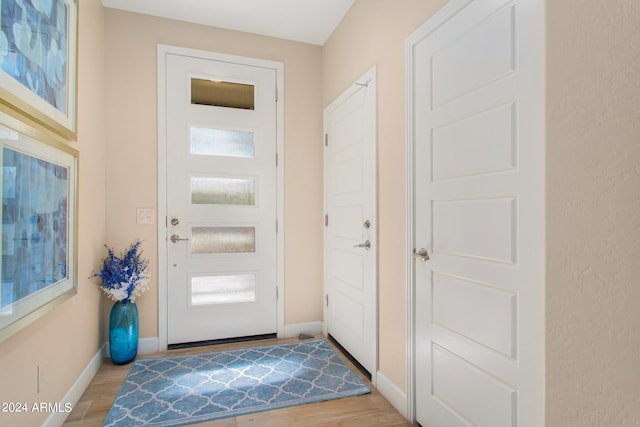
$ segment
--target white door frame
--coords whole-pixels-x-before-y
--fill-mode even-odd
[[[370,372],[372,385],[377,386],[378,352],[378,335],[379,331],[378,322],[379,316],[378,303],[378,257],[379,251],[377,250],[378,238],[377,171],[377,93],[374,92],[374,127],[371,131],[370,138],[374,146],[373,166],[371,165],[376,176],[376,190],[373,195],[373,200],[374,208],[370,219],[375,226],[374,246],[376,251],[375,267],[375,295],[371,296],[374,303],[375,318],[374,327],[374,342],[372,347],[375,349],[373,357],[375,369]],[[326,135],[327,110],[333,106],[341,104],[358,91],[361,90],[371,82],[376,82],[376,66],[374,66],[359,78],[348,88],[335,99],[325,108],[324,117],[324,134]],[[328,258],[327,230],[325,225],[323,236],[324,252],[323,250],[324,260],[323,272],[324,278],[323,288],[325,299],[328,294],[328,266],[327,262]],[[327,150],[323,150],[323,158],[324,212],[326,213],[328,209],[328,202],[326,189],[328,188],[327,154]],[[325,300],[323,306],[323,313],[322,332],[324,336],[328,336],[327,317],[327,305]],[[374,87],[377,91],[377,82]],[[326,145],[326,139],[322,142]]]
[[[405,44],[405,145],[406,157],[405,161],[406,173],[406,244],[405,252],[406,286],[406,371],[406,414],[409,421],[416,422],[415,395],[415,293],[413,285],[415,281],[414,262],[411,256],[415,246],[414,231],[414,184],[413,179],[415,172],[413,163],[415,138],[413,133],[414,125],[413,115],[414,111],[414,47],[424,38],[438,28],[451,17],[468,5],[472,0],[452,0],[430,18],[427,23],[406,39]]]
[[[416,394],[415,325],[416,313],[414,262],[411,255],[415,247],[414,230],[414,197],[415,191],[413,177],[415,173],[413,163],[415,138],[413,131],[415,124],[413,120],[414,108],[414,49],[419,42],[428,36],[475,0],[449,0],[449,2],[411,35],[405,40],[405,89],[406,115],[405,119],[406,181],[406,246],[405,251],[406,285],[407,370],[406,368],[407,396],[406,404],[408,421],[416,421]],[[532,24],[540,27],[538,37],[533,43],[530,55],[537,58],[540,64],[529,89],[537,93],[533,107],[529,112],[531,121],[535,124],[538,141],[545,141],[544,54],[544,5],[535,5],[531,9]],[[544,289],[537,293],[535,300],[535,307],[528,307],[525,312],[529,319],[534,318],[541,321],[533,327],[537,341],[526,347],[535,349],[534,358],[538,356],[542,360],[533,375],[544,377]],[[544,283],[544,223],[542,223],[541,237],[536,244],[536,249],[540,258],[537,262],[541,266],[540,283]],[[542,408],[541,413],[531,414],[531,418],[544,419],[544,386],[540,385],[535,391],[536,407]],[[541,203],[540,212],[544,213],[544,147],[535,154],[540,157],[533,160],[542,164],[541,179],[541,194],[539,198]]]
[[[284,63],[171,46],[158,44],[157,48],[158,120],[158,333],[159,351],[165,351],[168,346],[168,305],[167,224],[167,178],[166,167],[167,159],[166,150],[167,146],[166,123],[166,55],[170,54],[188,56],[205,59],[273,69],[276,70],[276,93],[277,104],[276,108],[277,116],[276,130],[277,170],[277,212],[278,226],[276,250],[277,264],[276,268],[277,304],[277,334],[279,338],[284,336],[284,201],[283,193],[284,185],[284,131],[284,98],[283,94],[284,82],[283,74],[284,70]]]

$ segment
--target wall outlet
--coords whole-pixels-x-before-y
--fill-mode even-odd
[[[37,392],[40,393],[44,391],[46,387],[48,379],[48,374],[46,364],[44,361],[37,366]]]

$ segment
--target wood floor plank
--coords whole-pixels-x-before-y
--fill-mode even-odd
[[[369,382],[330,342],[329,344],[349,367],[372,389],[372,393],[364,395],[303,405],[193,424],[199,427],[288,427],[293,426],[316,427],[325,427],[412,426]],[[102,366],[65,423],[63,427],[101,427],[131,367],[131,364],[118,366],[107,360]],[[170,355],[193,354],[242,348],[258,345],[270,345],[291,342],[298,342],[297,338],[283,340],[275,339],[174,350],[144,356],[145,358]]]

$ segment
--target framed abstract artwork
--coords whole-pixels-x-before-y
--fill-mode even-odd
[[[77,36],[78,0],[50,0],[42,1],[20,0],[0,0],[0,102],[10,109],[16,114],[45,127],[67,140],[76,140]]]
[[[78,154],[72,147],[55,140],[40,140],[0,123],[0,148],[2,203],[0,285],[0,341],[25,326],[77,292],[77,196]]]

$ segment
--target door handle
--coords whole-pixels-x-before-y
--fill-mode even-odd
[[[190,239],[186,238],[182,238],[178,235],[177,234],[173,234],[170,238],[171,242],[173,243],[177,243],[181,241],[187,241]]]
[[[424,248],[420,248],[419,250],[413,249],[413,252],[411,256],[413,259],[417,259],[421,261],[421,262],[425,262],[429,260],[430,258],[426,249]]]
[[[354,248],[365,248],[367,251],[370,250],[371,246],[371,244],[369,240],[364,241],[366,242],[360,244],[354,245]]]

